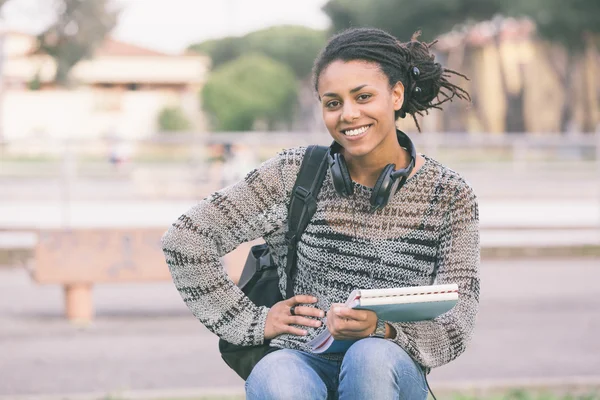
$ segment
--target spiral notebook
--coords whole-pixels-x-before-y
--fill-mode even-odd
[[[390,322],[411,322],[431,320],[451,310],[456,304],[458,300],[458,284],[447,284],[445,285],[436,285],[412,287],[377,289],[357,289],[350,294],[345,304],[350,308],[371,310],[375,312],[380,319]],[[328,353],[345,352],[356,340],[335,340],[326,328],[317,337],[308,343],[313,353]]]

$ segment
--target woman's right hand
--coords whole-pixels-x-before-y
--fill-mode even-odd
[[[268,340],[285,333],[301,336],[307,335],[307,331],[290,325],[295,325],[313,327],[317,327],[321,326],[322,322],[308,317],[314,317],[321,318],[325,315],[324,311],[313,307],[301,306],[296,306],[299,304],[313,304],[317,302],[317,298],[309,295],[297,295],[291,298],[281,301],[272,306],[268,313],[265,325],[264,338]],[[295,315],[291,314],[290,309],[295,305]]]

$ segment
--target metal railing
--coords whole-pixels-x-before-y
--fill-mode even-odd
[[[328,146],[332,139],[327,132],[308,133],[296,132],[243,132],[239,133],[209,133],[159,134],[139,140],[96,139],[92,140],[22,139],[0,144],[0,189],[10,198],[21,198],[37,193],[35,186],[60,188],[61,193],[68,191],[70,197],[143,198],[196,198],[242,177],[252,168],[282,149],[314,143]],[[600,133],[571,135],[549,134],[511,134],[413,133],[411,137],[419,151],[477,180],[491,180],[516,179],[541,185],[548,184],[548,180],[568,180],[573,177],[580,185],[573,188],[594,196],[600,191]],[[235,173],[223,174],[236,168]]]

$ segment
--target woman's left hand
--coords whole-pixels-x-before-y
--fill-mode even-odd
[[[357,310],[348,308],[345,304],[332,304],[327,314],[327,326],[334,339],[339,340],[344,340],[359,339],[367,337],[375,331],[377,323],[377,316],[375,312],[368,310]]]

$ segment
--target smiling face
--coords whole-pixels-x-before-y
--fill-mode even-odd
[[[372,156],[387,158],[386,154],[397,146],[397,142],[394,111],[402,108],[404,89],[402,83],[398,82],[394,87],[390,88],[388,77],[383,73],[377,63],[358,60],[349,61],[335,60],[320,73],[318,84],[318,92],[322,107],[323,119],[330,134],[344,149],[345,158]]]

